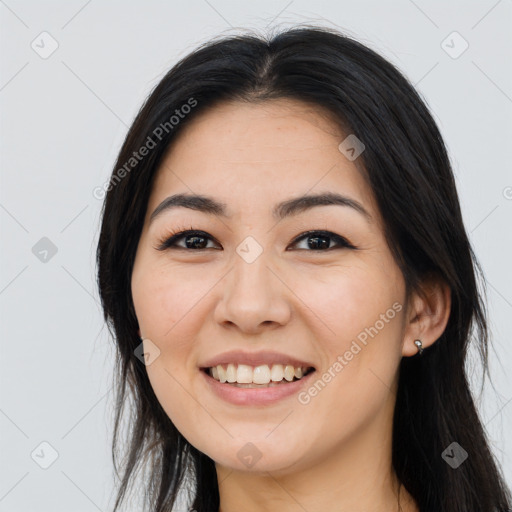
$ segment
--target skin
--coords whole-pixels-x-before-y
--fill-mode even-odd
[[[346,136],[331,117],[316,106],[284,99],[255,104],[225,102],[204,112],[182,130],[164,158],[154,181],[132,275],[132,293],[141,336],[157,346],[161,354],[146,368],[152,386],[164,410],[187,440],[216,462],[221,512],[301,511],[386,512],[398,510],[397,495],[399,485],[391,463],[391,434],[400,359],[418,354],[413,340],[421,338],[424,349],[436,341],[447,325],[451,296],[445,283],[432,277],[424,282],[425,296],[414,293],[406,303],[405,283],[384,238],[382,218],[356,161],[350,161],[337,148]],[[276,350],[314,363],[319,377],[327,371],[366,327],[373,326],[396,302],[403,307],[364,346],[308,404],[299,403],[296,395],[267,406],[235,406],[220,399],[210,391],[197,367],[202,361],[228,350]],[[289,198],[331,190],[358,200],[371,215],[371,222],[351,207],[335,205],[320,206],[278,222],[271,215],[273,205]],[[166,197],[177,192],[210,195],[226,204],[233,217],[227,219],[182,207],[162,213],[149,225],[149,215]],[[182,249],[155,250],[171,229],[193,229],[209,233],[208,249],[186,249],[186,237],[176,242]],[[291,243],[305,231],[322,229],[347,238],[358,250],[342,247],[329,250],[308,248],[307,238]],[[249,235],[261,245],[263,253],[250,265],[238,255],[235,248]],[[262,455],[256,464],[248,468],[236,455],[250,441]],[[399,494],[403,512],[420,511],[403,486]],[[337,247],[332,238],[329,247]]]

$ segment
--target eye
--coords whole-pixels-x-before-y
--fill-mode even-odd
[[[357,249],[348,240],[341,236],[331,232],[322,230],[309,231],[296,238],[292,244],[293,245],[302,240],[307,240],[307,247],[316,252],[323,252],[334,249],[337,247],[330,247],[330,242],[335,241],[338,248],[343,248]]]
[[[168,234],[164,239],[159,241],[159,245],[155,249],[162,251],[171,248],[201,250],[208,249],[207,245],[209,240],[215,240],[205,232],[192,229],[187,230],[182,230]],[[307,247],[316,252],[323,252],[338,248],[343,248],[358,249],[343,237],[332,232],[321,230],[313,230],[302,234],[292,242],[292,246],[297,244],[300,240],[307,240]],[[185,240],[185,247],[176,243],[183,239]],[[336,243],[336,247],[331,247],[331,241]]]
[[[164,239],[159,241],[159,245],[155,249],[162,251],[170,248],[203,250],[208,248],[207,246],[207,240],[213,240],[206,232],[190,229],[189,230],[185,230],[168,234]],[[185,238],[185,247],[177,245],[177,241]]]

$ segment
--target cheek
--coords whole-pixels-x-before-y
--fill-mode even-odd
[[[147,369],[149,381],[158,401],[168,417],[180,433],[194,446],[202,451],[208,451],[210,436],[219,438],[224,433],[221,429],[215,430],[216,424],[212,422],[212,418],[207,412],[207,404],[202,403],[201,397],[195,397],[191,390],[190,377],[187,373],[184,365],[176,364],[174,368],[170,367],[168,353],[162,353],[161,357],[153,362]]]
[[[319,382],[304,399],[319,406],[317,413],[321,414],[325,406],[332,411],[336,423],[342,425],[348,411],[355,418],[361,417],[380,406],[390,392],[401,356],[400,347],[403,313],[403,299],[399,276],[394,277],[392,273],[385,274],[382,267],[376,266],[359,265],[333,271],[327,280],[323,278],[307,284],[302,293],[309,298],[307,304],[318,315],[312,317],[310,329],[316,332],[326,356],[325,366],[318,376]]]
[[[329,352],[338,354],[348,349],[351,341],[359,336],[364,340],[364,333],[377,322],[377,328],[385,337],[392,336],[390,325],[399,323],[396,319],[396,310],[392,308],[394,303],[400,304],[403,299],[399,276],[395,276],[390,271],[386,273],[382,267],[359,263],[344,268],[340,267],[312,275],[305,279],[303,275],[295,284],[298,296],[308,297],[305,306],[315,313],[312,317],[310,312],[307,316],[317,327],[312,327],[318,334],[323,333],[322,339],[329,345]],[[388,322],[382,323],[381,314]]]
[[[184,319],[189,315],[195,315],[195,309],[210,287],[207,280],[198,280],[191,277],[189,272],[174,268],[167,268],[155,265],[146,265],[135,273],[132,278],[132,293],[136,313],[143,335],[149,338],[153,335],[155,339],[166,340],[173,337],[173,333],[179,328],[180,330]]]

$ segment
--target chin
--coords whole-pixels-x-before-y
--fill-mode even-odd
[[[304,455],[299,453],[291,447],[282,447],[278,450],[275,443],[266,442],[239,441],[228,447],[219,451],[217,445],[212,451],[204,452],[217,464],[234,471],[253,473],[262,473],[269,472],[284,475],[298,469],[300,465],[301,460],[304,461]]]

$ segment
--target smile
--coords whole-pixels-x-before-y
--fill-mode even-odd
[[[315,373],[315,369],[311,367],[294,367],[290,365],[262,365],[255,367],[247,365],[239,365],[229,364],[206,368],[201,368],[200,374],[203,375],[209,390],[218,398],[235,405],[244,406],[271,405],[299,393],[301,389],[309,384]]]
[[[314,367],[297,366],[280,364],[251,366],[252,365],[230,363],[226,365],[219,365],[204,369],[213,378],[221,383],[233,384],[234,386],[247,388],[256,387],[269,387],[288,382],[299,380],[312,371],[314,371]]]

